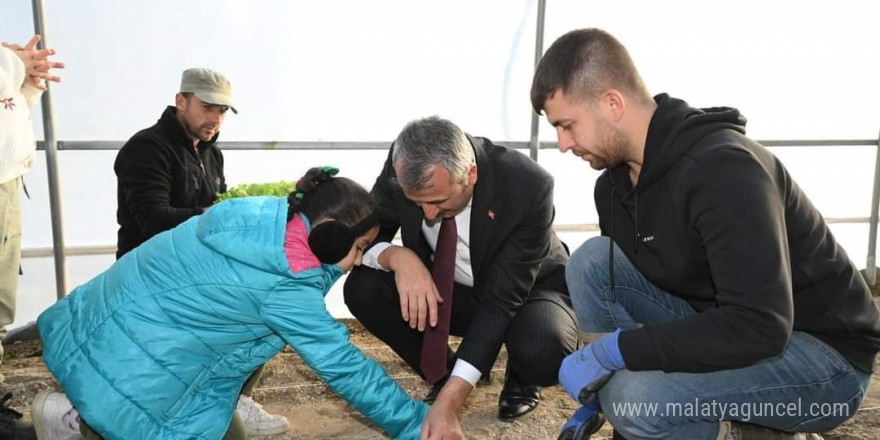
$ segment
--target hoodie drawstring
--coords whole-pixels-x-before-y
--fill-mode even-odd
[[[609,242],[609,263],[610,295],[611,302],[616,302],[615,291],[614,264],[614,240],[613,236],[614,228],[614,186],[613,184],[609,187],[611,188],[609,200],[610,221]]]
[[[611,302],[616,302],[614,268],[614,202],[614,186],[612,183],[609,200],[610,221],[609,236],[609,263],[610,297]],[[641,237],[639,229],[638,198],[637,191],[634,195],[635,227],[634,244],[635,253],[638,253]]]
[[[639,242],[641,241],[641,237],[639,229],[639,222],[638,199],[638,193],[636,192],[634,196],[635,225],[635,233],[634,240],[635,242],[634,251],[637,255],[639,248]]]

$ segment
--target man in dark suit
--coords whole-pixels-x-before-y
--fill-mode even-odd
[[[499,398],[499,418],[510,421],[533,410],[538,404],[538,386],[556,385],[558,368],[563,358],[576,348],[578,331],[564,278],[564,267],[569,253],[553,231],[553,177],[525,155],[482,138],[470,137],[448,120],[432,117],[408,123],[397,139],[371,192],[377,200],[380,225],[380,235],[363,258],[365,266],[350,273],[343,292],[349,309],[369,331],[385,342],[418,373],[426,378],[422,339],[442,320],[444,310],[452,313],[448,333],[464,337],[454,355],[444,343],[439,377],[426,377],[435,385],[426,400],[434,402],[425,427],[436,434],[459,428],[456,414],[478,379],[489,374],[503,343],[507,346],[508,362],[504,388]],[[451,298],[442,299],[431,273],[444,235],[441,226],[454,219],[454,281]],[[403,246],[389,244],[399,229]]]

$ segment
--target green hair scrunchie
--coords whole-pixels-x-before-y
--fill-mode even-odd
[[[339,168],[332,166],[321,166],[317,168],[320,170],[320,171],[330,175],[330,176],[334,176],[339,173]]]

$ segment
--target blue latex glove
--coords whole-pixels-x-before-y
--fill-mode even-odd
[[[612,333],[607,335],[567,356],[563,361],[559,373],[559,380],[566,391],[573,399],[585,405],[591,401],[596,392],[603,387],[615,372],[626,368],[618,345],[618,338],[621,330],[619,329]]]
[[[598,431],[605,422],[605,418],[601,413],[598,397],[595,397],[586,405],[579,408],[563,427],[557,440],[588,440],[592,434]]]

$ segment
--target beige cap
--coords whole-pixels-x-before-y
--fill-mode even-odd
[[[238,113],[232,103],[231,92],[231,86],[226,77],[219,73],[205,68],[191,68],[184,71],[182,75],[180,90],[181,93],[190,92],[203,101],[210,104],[228,106],[234,113]]]

